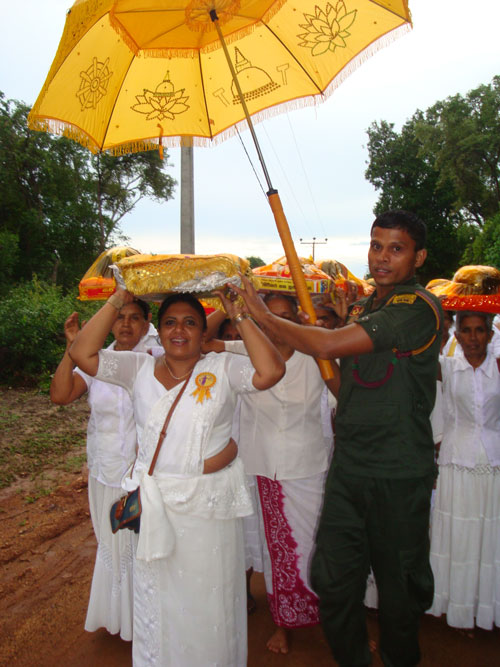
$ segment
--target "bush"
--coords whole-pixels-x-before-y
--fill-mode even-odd
[[[82,319],[88,319],[100,306],[100,302],[79,302],[75,294],[63,294],[61,288],[39,281],[35,276],[31,281],[17,285],[6,294],[0,304],[0,383],[12,385],[34,385],[46,387],[51,373],[55,370],[64,352],[65,340],[63,329],[66,318],[75,310],[81,313]]]

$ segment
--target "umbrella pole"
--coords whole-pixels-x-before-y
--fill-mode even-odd
[[[220,27],[216,11],[212,9],[209,13],[218,35],[234,82],[239,96],[252,137],[266,180],[268,188],[267,196],[283,246],[299,302],[303,311],[307,313],[313,325],[316,321],[316,316],[306,284],[304,276],[292,238],[289,227],[278,192],[272,185],[264,159],[244,97]],[[324,380],[333,379],[333,370],[330,361],[317,359]]]

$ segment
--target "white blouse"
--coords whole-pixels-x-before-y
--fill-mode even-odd
[[[109,486],[120,488],[122,478],[136,457],[136,432],[132,402],[129,393],[121,387],[102,382],[76,368],[74,372],[80,375],[84,380],[87,386],[88,392],[87,400],[91,410],[87,428],[87,463],[89,470],[89,474],[100,482]],[[143,338],[133,351],[142,350]],[[115,340],[107,349],[114,350]]]
[[[238,393],[255,392],[252,382],[254,369],[250,361],[227,354],[210,353],[196,364],[183,396],[173,414],[168,429],[168,434],[161,448],[155,472],[184,477],[202,474],[204,460],[216,454],[226,446],[231,436],[232,421]],[[169,391],[154,376],[155,360],[151,355],[128,352],[114,352],[102,349],[99,353],[99,368],[95,378],[124,387],[132,396],[139,448],[139,454],[136,469],[148,468],[156,448],[157,441],[168,411],[183,383],[179,384]],[[197,384],[205,373],[211,373],[215,381],[201,401]]]
[[[464,356],[440,357],[443,382],[443,410],[444,422],[443,437],[438,461],[440,465],[454,464],[470,468],[480,464],[488,463],[492,466],[500,466],[500,375],[495,357],[488,348],[487,357],[481,366],[474,370]]]
[[[169,556],[176,540],[167,516],[170,511],[211,519],[229,519],[246,516],[253,512],[252,501],[247,488],[242,463],[238,456],[232,463],[216,473],[203,474],[204,460],[216,454],[226,446],[231,436],[232,420],[238,394],[255,391],[252,381],[255,370],[248,359],[227,354],[210,353],[197,363],[181,398],[171,418],[152,477],[148,472],[166,416],[183,383],[168,391],[154,376],[155,360],[151,355],[101,350],[99,356],[97,379],[124,387],[132,395],[138,442],[138,455],[131,475],[124,478],[121,486],[129,491],[140,485],[142,509],[137,557],[148,561]]]
[[[322,395],[325,385],[316,362],[312,357],[296,352],[286,362],[286,375],[273,387],[264,391],[243,395],[241,401],[239,446],[246,473],[265,476],[271,479],[282,480],[303,478],[325,471],[328,466],[329,452],[332,445],[331,438],[324,436],[321,409]],[[243,341],[225,341],[226,350],[240,354],[246,354]]]

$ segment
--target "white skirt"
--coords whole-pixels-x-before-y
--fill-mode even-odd
[[[216,519],[177,513],[166,507],[167,515],[175,534],[175,548],[168,557],[149,562],[134,559],[134,619],[133,660],[134,667],[245,667],[247,662],[247,623],[242,518]]]
[[[124,494],[122,489],[108,486],[89,475],[88,486],[90,513],[98,545],[85,626],[85,630],[92,632],[102,627],[112,634],[120,633],[122,639],[131,641],[133,633],[133,557],[138,537],[129,529],[119,530],[114,536],[111,530],[109,514],[111,505]]]
[[[243,526],[245,549],[245,568],[247,571],[251,568],[257,572],[264,572],[263,559],[263,542],[261,528],[262,521],[258,522],[261,515],[261,511],[257,485],[256,478],[254,475],[246,475],[247,484],[252,500],[254,511],[251,515],[243,517]]]
[[[500,626],[500,467],[493,468],[487,464],[479,465],[472,469],[451,464],[440,466],[431,526],[431,549],[430,560],[435,580],[435,594],[433,604],[428,612],[436,616],[446,613],[448,625],[459,628],[472,628],[476,625],[481,628],[491,630],[494,625]]]

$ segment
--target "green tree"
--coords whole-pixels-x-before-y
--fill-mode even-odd
[[[255,256],[250,256],[246,257],[246,259],[249,263],[250,264],[250,268],[253,269],[261,266],[265,266],[265,262],[259,257]]]
[[[464,224],[460,215],[454,212],[453,205],[455,194],[452,184],[439,181],[439,174],[427,158],[420,153],[422,145],[416,134],[416,125],[424,116],[419,110],[403,127],[399,134],[394,129],[394,125],[384,121],[372,123],[368,130],[369,165],[365,173],[367,178],[380,193],[374,210],[376,214],[391,209],[405,209],[417,213],[428,225],[428,258],[420,271],[419,278],[425,285],[431,278],[452,276],[465,248],[469,240],[466,234],[462,234],[461,241],[457,240],[457,230]]]
[[[490,85],[482,85],[471,91],[465,96],[455,95],[437,103],[428,109],[424,118],[418,124],[416,129],[417,135],[422,143],[422,153],[427,156],[439,174],[439,181],[443,183],[452,183],[455,192],[454,209],[461,212],[464,218],[480,226],[500,210],[500,76],[495,76]]]
[[[37,385],[46,383],[62,357],[65,347],[63,327],[66,318],[75,310],[79,311],[82,319],[88,319],[100,306],[101,302],[78,302],[74,292],[63,295],[62,288],[40,281],[36,276],[30,281],[24,282],[12,288],[0,301],[0,383]]]
[[[429,255],[421,274],[422,283],[433,277],[450,277],[467,256],[478,255],[482,228],[487,220],[494,217],[500,209],[500,77],[496,76],[490,85],[483,85],[469,92],[465,97],[457,95],[436,103],[425,112],[418,110],[404,125],[400,133],[394,131],[394,125],[384,121],[372,124],[368,130],[369,159],[366,177],[380,193],[374,212],[379,213],[390,208],[404,208],[414,211],[427,223],[429,232],[428,245]],[[476,251],[466,249],[472,244],[476,244]],[[484,247],[492,244],[485,238]]]
[[[486,221],[481,231],[477,233],[473,241],[467,247],[462,258],[462,265],[475,264],[493,266],[500,269],[500,213]]]
[[[26,121],[29,108],[20,102],[9,100],[0,92],[0,245],[10,247],[11,259],[8,268],[8,281],[29,280],[33,274],[68,288],[74,285],[101,251],[121,240],[120,221],[144,196],[163,201],[171,198],[175,182],[164,170],[168,161],[162,162],[156,151],[118,157],[106,155],[95,156],[78,144],[67,139],[29,130]]]

